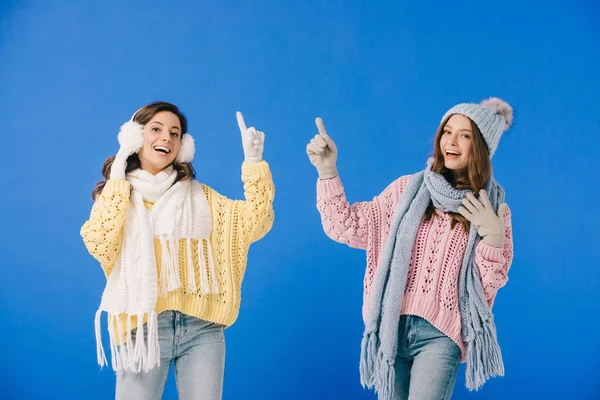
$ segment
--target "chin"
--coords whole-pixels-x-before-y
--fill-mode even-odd
[[[456,168],[456,166],[452,163],[445,162],[444,165],[446,169],[451,170],[455,170]]]
[[[158,165],[161,171],[165,169],[171,165],[172,165],[172,163],[169,163],[165,164],[158,164],[157,167]]]
[[[160,160],[163,162],[156,162],[152,161],[148,160],[150,161],[145,165],[155,171],[162,171],[170,165],[171,165],[171,162],[165,163],[164,160]]]
[[[455,172],[459,172],[464,170],[467,169],[467,165],[458,165],[454,163],[446,163],[444,164],[446,168],[447,169]]]

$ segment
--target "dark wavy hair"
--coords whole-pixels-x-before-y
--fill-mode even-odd
[[[133,121],[143,125],[147,124],[156,114],[163,111],[167,111],[171,112],[177,116],[180,122],[182,135],[187,133],[187,119],[176,105],[166,102],[159,102],[149,103],[136,112],[132,119]],[[110,171],[115,158],[115,156],[111,156],[105,160],[102,169],[103,180],[98,182],[92,192],[92,197],[95,201],[97,197],[101,193],[110,175]],[[195,178],[195,172],[191,163],[178,163],[174,162],[173,166],[177,173],[175,182],[191,178]],[[137,153],[129,156],[127,160],[126,173],[134,170],[140,168],[141,164]]]
[[[433,154],[434,162],[431,168],[432,171],[442,174],[447,181],[455,188],[459,190],[464,190],[469,189],[476,193],[483,189],[490,178],[492,170],[489,151],[481,133],[475,122],[470,119],[471,129],[473,133],[472,138],[472,152],[467,166],[466,173],[460,175],[451,173],[453,172],[445,167],[444,156],[440,146],[441,138],[450,116],[441,124],[436,133],[434,141],[434,150]],[[469,221],[461,215],[456,213],[449,213],[452,220],[451,225],[453,228],[459,222],[465,231],[468,231],[470,227]],[[435,215],[435,208],[431,201],[424,216],[424,221],[428,221]]]

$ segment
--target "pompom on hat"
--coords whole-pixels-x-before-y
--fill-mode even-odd
[[[489,151],[491,159],[496,150],[501,136],[511,126],[513,119],[513,109],[508,103],[497,97],[492,97],[483,101],[479,104],[471,103],[463,103],[456,105],[446,112],[441,122],[447,121],[450,116],[457,114],[461,114],[473,120],[480,130]]]

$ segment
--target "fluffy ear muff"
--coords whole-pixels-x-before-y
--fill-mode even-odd
[[[143,129],[143,125],[133,121],[129,121],[122,125],[118,134],[118,141],[121,147],[121,148],[125,148],[135,150],[135,152],[139,151],[142,148],[144,140]]]
[[[189,133],[186,133],[182,136],[180,149],[178,154],[176,158],[176,163],[188,163],[192,161],[194,157],[195,152],[195,148],[194,139]]]

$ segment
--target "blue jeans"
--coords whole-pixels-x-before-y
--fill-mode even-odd
[[[158,334],[161,358],[160,365],[147,372],[132,372],[118,371],[116,381],[116,400],[161,400],[171,364],[174,360],[177,391],[180,399],[185,400],[201,399],[206,400],[218,400],[222,398],[225,355],[224,326],[206,321],[175,311],[166,311],[158,314]],[[144,325],[144,335],[147,335],[146,325]],[[134,329],[133,334],[134,342],[136,333]]]
[[[402,315],[400,320],[398,352],[395,364],[395,372],[396,378],[395,382],[394,399],[427,400],[443,400],[450,399],[455,385],[460,364],[460,349],[453,341],[424,319],[416,316]]]

